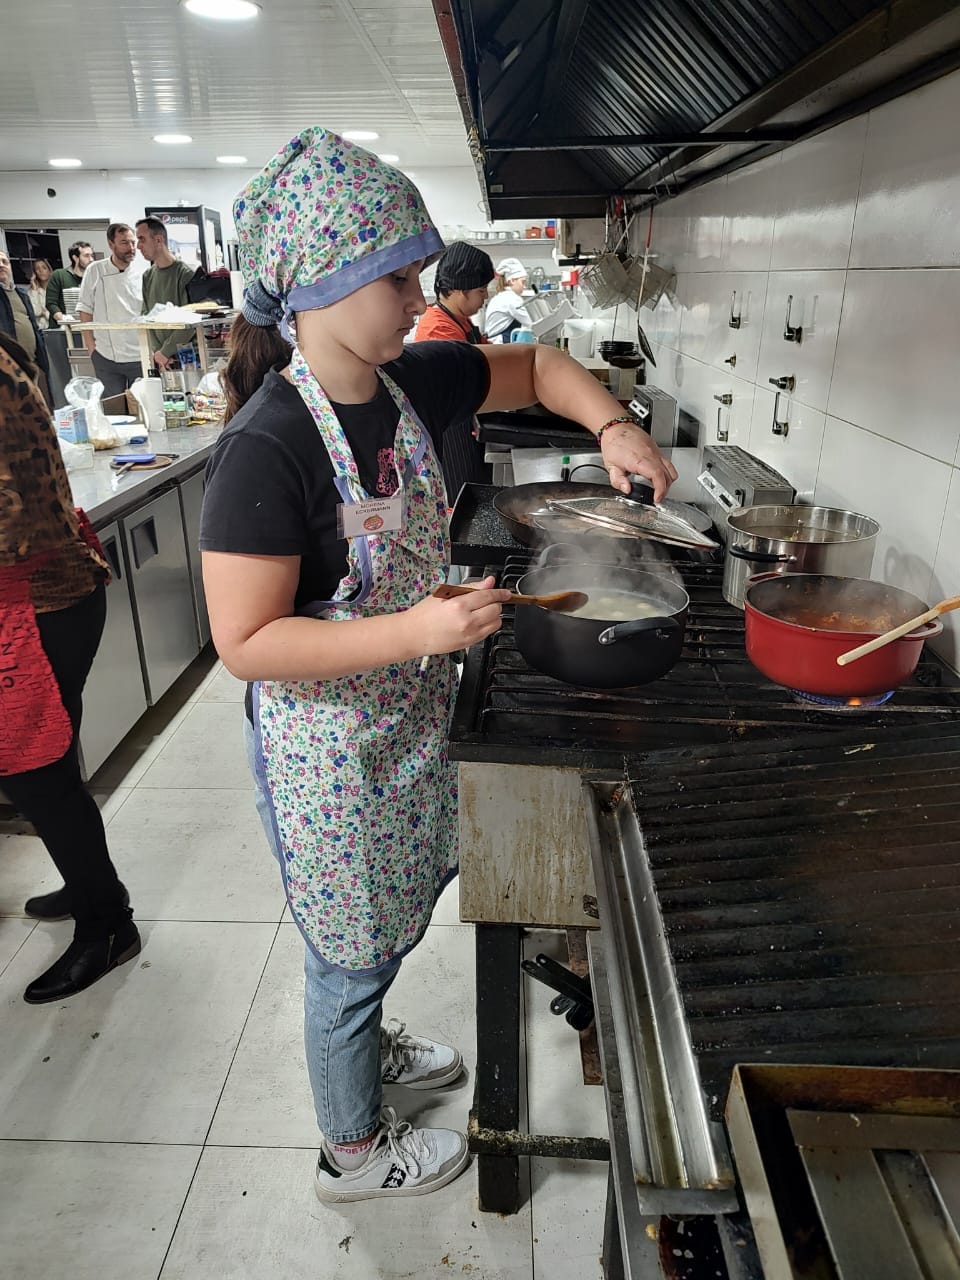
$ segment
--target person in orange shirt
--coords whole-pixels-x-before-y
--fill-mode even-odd
[[[487,299],[487,288],[496,273],[489,254],[465,242],[453,242],[445,251],[437,264],[435,278],[436,302],[428,308],[418,323],[415,338],[416,342],[435,340],[456,341],[478,344],[488,342],[471,320]],[[450,426],[443,436],[441,462],[449,504],[452,506],[462,485],[468,482],[489,484],[490,470],[483,457],[483,448],[474,436],[474,419]]]
[[[455,242],[447,247],[437,264],[435,278],[436,302],[428,308],[418,323],[415,340],[452,340],[478,344],[487,341],[472,322],[472,317],[478,313],[487,299],[487,289],[495,274],[493,263],[488,254],[465,242]]]

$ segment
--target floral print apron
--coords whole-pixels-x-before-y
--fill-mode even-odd
[[[367,673],[314,682],[262,681],[253,686],[258,780],[270,798],[289,907],[308,944],[326,962],[348,970],[373,970],[411,949],[422,938],[440,890],[457,870],[457,772],[446,756],[447,729],[456,683],[456,668],[451,654],[394,663]],[[382,371],[377,372],[400,410],[393,455],[406,500],[403,529],[349,539],[347,571],[332,600],[312,602],[299,612],[333,621],[367,617],[411,608],[444,578],[450,558],[445,496],[440,468],[427,433],[402,390]],[[290,366],[293,381],[311,412],[333,465],[337,490],[345,505],[366,499],[355,459],[331,404],[295,347]]]

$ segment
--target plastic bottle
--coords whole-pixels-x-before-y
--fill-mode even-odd
[[[179,429],[187,424],[187,399],[181,371],[168,366],[162,373],[163,395],[163,410],[166,430]]]

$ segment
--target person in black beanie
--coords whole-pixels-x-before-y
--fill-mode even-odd
[[[436,266],[435,280],[436,302],[427,309],[417,326],[416,341],[435,340],[466,341],[474,345],[485,341],[479,330],[472,322],[472,317],[480,310],[487,298],[487,289],[495,274],[493,263],[488,254],[465,242],[453,242],[445,251]]]
[[[437,264],[435,276],[436,303],[428,307],[418,324],[414,341],[457,341],[479,344],[487,341],[471,320],[487,299],[487,289],[496,274],[489,254],[465,242],[455,242],[448,246]],[[449,505],[453,504],[462,485],[466,483],[490,483],[490,468],[484,461],[483,450],[474,434],[474,419],[450,427],[443,435],[441,460]]]

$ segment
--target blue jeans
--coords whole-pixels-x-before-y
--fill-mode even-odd
[[[401,962],[398,958],[372,973],[357,973],[336,968],[324,962],[308,945],[305,958],[304,1037],[308,1071],[313,1092],[318,1125],[328,1141],[336,1143],[357,1142],[378,1131],[382,1101],[380,1046],[382,1000],[397,975]],[[281,851],[276,841],[269,799],[260,786],[255,765],[255,743],[253,727],[244,715],[244,729],[247,758],[254,781],[256,807],[273,854],[282,864]]]

